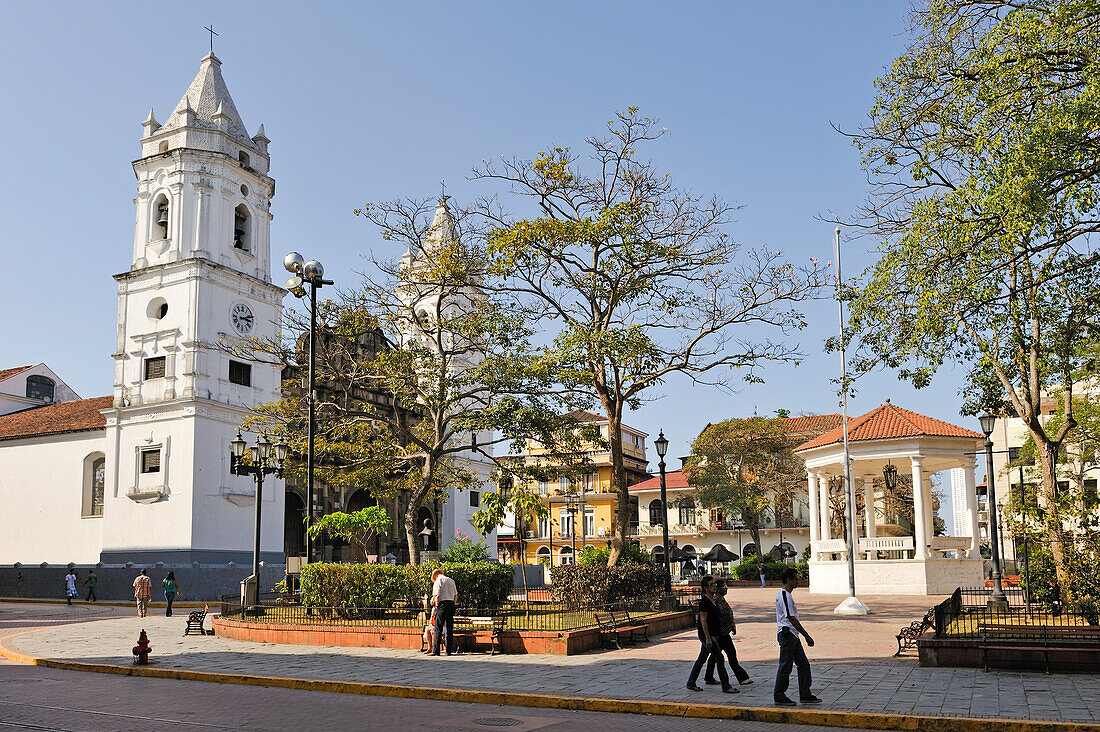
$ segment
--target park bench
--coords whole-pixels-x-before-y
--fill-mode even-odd
[[[1014,625],[1010,624],[983,623],[979,625],[980,646],[985,671],[990,669],[990,652],[1029,653],[1042,652],[1045,672],[1049,674],[1051,656],[1076,656],[1087,653],[1094,664],[1100,654],[1100,627],[1088,626]],[[1020,668],[1018,662],[1011,667]]]
[[[197,610],[189,613],[184,633],[185,637],[193,631],[197,631],[199,635],[206,635],[207,633],[203,627],[205,619],[208,613],[208,607],[204,607],[201,611]]]
[[[623,631],[630,631],[631,635],[631,642],[636,642],[640,640],[648,642],[648,625],[630,617],[629,611],[610,611],[609,613],[611,622],[616,623],[619,629]]]
[[[503,652],[502,643],[505,620],[504,616],[454,616],[455,651],[459,650],[459,640],[469,649],[487,634],[492,656],[497,652]]]
[[[599,629],[601,644],[613,645],[621,651],[623,642],[634,644],[635,640],[634,632],[628,627],[624,627],[612,612],[595,612],[594,617]]]
[[[923,619],[913,622],[908,626],[901,629],[899,633],[895,636],[898,642],[898,649],[894,656],[897,657],[906,649],[914,646],[919,638],[928,630],[934,628],[935,614],[935,607],[929,609]]]

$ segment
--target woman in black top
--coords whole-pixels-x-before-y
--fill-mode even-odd
[[[713,658],[716,664],[723,691],[727,693],[736,693],[740,691],[731,685],[728,676],[723,659],[721,647],[717,639],[720,632],[720,611],[715,603],[716,585],[714,577],[706,574],[702,581],[703,596],[700,601],[698,616],[698,632],[701,643],[700,653],[693,666],[686,687],[693,691],[702,691],[696,682],[708,658]]]

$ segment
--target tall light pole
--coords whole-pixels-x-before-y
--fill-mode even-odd
[[[295,297],[301,298],[306,295],[304,284],[309,286],[310,310],[309,349],[307,399],[308,418],[307,447],[306,553],[307,563],[314,561],[314,541],[308,530],[315,517],[314,469],[315,465],[315,362],[317,331],[316,307],[317,299],[317,290],[326,285],[333,285],[333,281],[323,279],[324,269],[320,262],[316,260],[305,261],[302,255],[296,252],[290,252],[284,258],[284,267],[294,275],[286,281],[285,286]]]
[[[834,609],[834,613],[848,615],[866,615],[869,611],[866,605],[856,597],[855,574],[855,498],[851,475],[851,464],[848,435],[847,402],[848,387],[846,369],[846,344],[844,310],[841,289],[843,283],[841,265],[840,228],[836,226],[834,251],[837,270],[836,281],[836,292],[839,314],[840,339],[839,337],[842,372],[841,380],[843,447],[843,473],[846,495],[848,529],[847,534],[847,557],[849,581],[849,596]]]
[[[665,587],[666,595],[671,595],[671,565],[669,555],[668,520],[668,508],[666,488],[665,463],[664,458],[667,452],[669,442],[663,434],[663,430],[661,430],[658,437],[653,443],[659,457],[660,489],[662,512],[661,520],[662,528],[663,554],[665,565]]]
[[[989,523],[991,550],[993,562],[993,590],[987,603],[988,609],[1003,612],[1009,610],[1009,604],[1003,590],[1001,556],[999,544],[998,515],[995,490],[992,434],[997,420],[996,414],[984,413],[978,417],[982,430],[985,435],[987,500],[989,514]]]
[[[281,440],[273,445],[265,434],[260,435],[255,445],[248,448],[250,459],[248,465],[243,462],[246,447],[246,443],[238,430],[237,436],[231,442],[231,473],[238,476],[253,475],[255,483],[254,542],[252,568],[252,576],[246,580],[247,597],[243,599],[249,607],[259,606],[259,575],[262,499],[262,488],[265,475],[272,474],[281,475],[283,465],[289,449],[285,441]]]

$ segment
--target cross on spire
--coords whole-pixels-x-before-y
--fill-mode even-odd
[[[213,37],[220,34],[216,33],[211,22],[210,26],[205,26],[204,29],[209,31],[210,37],[210,53],[213,54]]]
[[[441,179],[441,199],[446,199],[446,192],[445,179]]]

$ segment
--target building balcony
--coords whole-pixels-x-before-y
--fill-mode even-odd
[[[703,532],[708,530],[704,524],[692,523],[694,524],[673,524],[669,525],[668,532],[670,536],[685,535],[697,536]],[[662,536],[662,525],[646,525],[631,526],[631,535],[643,537],[652,536]]]

